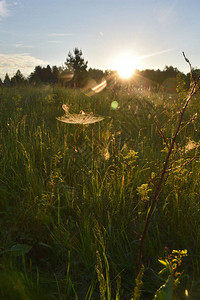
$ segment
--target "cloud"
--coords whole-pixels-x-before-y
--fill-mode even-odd
[[[49,63],[47,62],[36,58],[27,53],[17,54],[1,54],[0,52],[0,77],[3,78],[7,72],[9,76],[13,76],[19,68],[22,73],[22,74],[26,76],[30,74],[33,70],[35,66],[40,65],[46,65]]]
[[[166,49],[161,51],[150,53],[146,55],[144,55],[139,57],[140,59],[144,59],[160,55],[166,53],[170,52],[175,50],[175,48],[169,48],[171,49]]]
[[[30,45],[26,45],[22,43],[18,42],[20,43],[16,43],[14,46],[17,48],[34,48],[34,46]]]
[[[157,7],[156,5],[155,10],[154,12],[157,18],[160,23],[165,23],[175,9],[176,5],[178,1],[179,0],[171,0],[165,3],[164,1],[162,1],[158,2]]]
[[[71,33],[51,33],[47,35],[50,37],[60,37],[69,36],[73,36],[73,34]]]
[[[24,6],[21,1],[14,1],[9,5],[12,6],[17,6],[23,8],[21,7],[25,7]]]
[[[63,41],[57,40],[48,40],[47,42],[49,43],[53,43],[58,44],[63,43]]]
[[[0,21],[3,17],[4,18],[8,16],[9,16],[9,12],[8,7],[6,1],[0,1]]]

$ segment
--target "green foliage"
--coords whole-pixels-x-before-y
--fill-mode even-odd
[[[14,256],[16,257],[19,256],[27,254],[32,248],[32,247],[26,244],[16,244],[14,245],[9,249],[3,251],[2,254],[5,253],[9,253]]]
[[[143,264],[137,276],[135,282],[136,280],[136,284],[134,290],[134,295],[132,299],[133,300],[139,300],[141,296],[141,289],[143,285],[143,281],[142,281],[144,273],[144,267]]]
[[[11,81],[9,75],[6,73],[3,83],[5,87],[7,87],[11,86]]]
[[[106,281],[103,274],[103,269],[101,260],[99,252],[97,251],[96,253],[97,257],[97,261],[96,270],[98,278],[99,284],[100,296],[101,300],[105,300],[106,298],[105,293],[106,295]]]
[[[99,225],[97,221],[95,221],[94,233],[102,249],[102,253],[105,265],[105,276],[104,278],[103,271],[100,255],[99,255],[98,249],[96,253],[97,255],[97,262],[96,271],[97,273],[100,286],[100,291],[101,299],[103,300],[105,299],[110,300],[111,298],[111,288],[110,279],[109,268],[110,270],[108,259],[106,255],[106,249],[102,233]],[[107,298],[105,298],[105,294],[107,291]]]
[[[17,70],[16,74],[11,78],[11,84],[12,86],[16,86],[17,84],[17,86],[24,85],[26,83],[26,79],[25,78],[22,74],[20,70]]]
[[[32,292],[36,299],[49,299],[99,299],[100,295],[106,299],[130,299],[134,289],[134,280],[136,276],[136,262],[141,232],[147,215],[153,190],[166,154],[166,144],[158,134],[156,126],[149,114],[155,115],[167,139],[171,138],[177,118],[177,99],[175,95],[150,92],[144,93],[134,90],[123,91],[113,90],[109,87],[92,98],[85,96],[81,91],[46,85],[42,87],[23,86],[0,89],[0,202],[1,248],[0,297],[5,300],[6,291],[11,287],[10,298],[27,299]],[[199,155],[199,130],[194,121],[183,128],[179,136],[168,171],[169,177],[159,203],[155,210],[144,246],[143,260],[145,271],[135,284],[141,292],[141,299],[152,299],[162,279],[156,275],[159,268],[155,262],[162,254],[165,246],[175,249],[186,248],[191,255],[187,258],[184,274],[188,274],[188,291],[193,285],[192,278],[199,279],[199,268],[200,234],[199,227],[199,182],[200,172],[198,160],[190,162],[193,157]],[[88,125],[70,124],[56,121],[56,117],[61,116],[63,103],[69,106],[71,114],[79,114],[82,109],[87,114],[92,113],[105,117],[102,121]],[[186,123],[194,113],[194,107],[190,106],[185,121]],[[115,111],[110,107],[113,101],[118,101],[118,107]],[[179,253],[172,253],[178,265]],[[15,282],[19,282],[20,292],[16,287]]]
[[[36,66],[33,72],[29,75],[28,80],[32,85],[51,84],[57,84],[59,81],[60,74],[61,68],[54,66],[51,68],[48,64],[47,67]],[[19,77],[20,76],[16,77],[19,78]]]
[[[153,190],[149,188],[148,185],[149,184],[142,184],[141,186],[137,188],[138,195],[140,196],[142,201],[148,201],[149,199],[148,193]]]
[[[157,291],[154,297],[154,299],[163,300],[172,300],[173,298],[174,293],[173,292],[176,287],[180,284],[180,278],[183,273],[184,272],[179,272],[179,269],[182,263],[182,258],[186,256],[187,256],[187,251],[186,249],[184,250],[173,250],[171,254],[166,257],[168,258],[157,260],[165,267],[159,272],[159,276],[160,275],[166,272],[170,274],[167,279],[164,285],[161,286]]]
[[[165,272],[169,272],[171,275],[174,281],[174,287],[177,287],[180,282],[179,278],[183,273],[184,272],[179,272],[179,267],[181,266],[182,260],[183,257],[187,256],[187,251],[186,249],[184,250],[173,250],[172,252],[165,260],[159,259],[159,262],[165,267],[158,273],[161,274]]]
[[[166,281],[164,285],[162,285],[156,293],[153,299],[154,300],[172,300],[173,298],[173,279],[171,275],[170,275]]]
[[[176,77],[177,85],[176,89],[179,96],[178,101],[178,105],[180,106],[182,104],[186,97],[188,93],[188,88],[185,77],[182,73],[178,73]]]
[[[84,60],[82,50],[75,48],[73,51],[73,55],[70,51],[68,54],[68,56],[65,63],[66,66],[69,71],[72,70],[74,74],[72,80],[70,81],[70,85],[72,85],[74,87],[83,87],[86,82],[85,80],[87,79],[87,74],[86,69],[87,71],[87,66],[88,62]]]

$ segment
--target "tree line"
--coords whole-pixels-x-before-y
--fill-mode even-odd
[[[88,70],[88,61],[85,61],[83,55],[82,50],[75,48],[73,52],[69,52],[63,67],[59,67],[55,66],[51,67],[48,64],[46,67],[36,66],[34,70],[27,78],[18,69],[14,76],[10,78],[7,72],[3,81],[0,78],[0,85],[1,87],[5,86],[6,87],[24,85],[37,85],[46,84],[55,85],[55,84],[73,88],[82,88],[88,84],[88,82],[92,80],[95,84],[99,84],[105,79],[109,80],[109,78],[116,76],[117,78],[116,71],[107,70],[103,71],[98,69],[90,68]],[[190,82],[190,73],[186,74],[182,73],[176,68],[172,66],[167,66],[162,70],[154,70],[148,69],[140,71],[136,69],[135,75],[130,79],[130,83],[137,87],[158,87],[162,86],[167,89],[172,89],[176,88],[176,80],[177,76],[181,76],[185,83],[189,88]],[[123,80],[119,83],[123,85]]]

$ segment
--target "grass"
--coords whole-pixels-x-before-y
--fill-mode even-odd
[[[152,181],[162,168],[166,153],[166,146],[158,133],[153,116],[168,139],[172,138],[178,118],[177,113],[181,101],[177,96],[164,93],[106,90],[89,98],[80,91],[56,87],[44,87],[4,88],[0,90],[0,173],[1,255],[0,278],[0,297],[14,299],[70,299],[104,299],[101,291],[99,278],[103,276],[106,288],[105,299],[113,298],[129,299],[133,296],[136,274],[136,264],[140,239],[154,188]],[[183,128],[177,140],[180,150],[176,161],[172,162],[170,175],[152,217],[143,252],[144,275],[141,299],[153,299],[156,289],[165,282],[158,274],[160,267],[158,258],[163,257],[166,249],[188,249],[188,256],[183,264],[185,271],[181,283],[182,289],[188,288],[189,293],[198,293],[197,288],[200,276],[199,266],[200,240],[199,212],[200,208],[198,146],[190,149],[188,143],[198,143],[200,136],[198,119]],[[92,112],[105,118],[100,122],[88,125],[65,124],[55,119],[63,115],[62,104],[70,106],[70,113],[78,114],[82,110],[87,113]],[[198,94],[184,116],[186,123],[199,109]],[[111,105],[113,101],[118,101],[118,109],[112,109]],[[16,245],[22,245],[18,254],[13,250]],[[198,157],[189,164],[184,164],[194,156]],[[30,246],[29,252],[25,253],[26,246]]]

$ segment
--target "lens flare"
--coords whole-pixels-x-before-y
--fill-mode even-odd
[[[100,92],[105,88],[107,84],[106,80],[103,81],[103,82],[96,86],[92,88],[92,91],[96,92],[94,93],[99,93]]]
[[[116,110],[118,107],[118,102],[117,101],[113,101],[111,104],[111,108],[114,110]]]
[[[90,87],[89,83],[88,86],[86,86],[83,90],[86,95],[89,96],[89,97],[94,95],[100,92],[105,89],[106,85],[107,87],[107,82],[105,79],[104,81],[97,85],[97,84],[94,86],[90,88]]]
[[[72,80],[74,76],[74,71],[71,69],[67,70],[66,70],[62,72],[60,76],[62,80],[63,79],[64,81],[68,81],[67,82]]]

